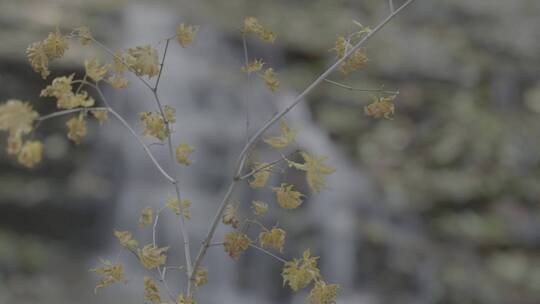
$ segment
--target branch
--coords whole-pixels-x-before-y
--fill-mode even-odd
[[[287,263],[288,262],[284,259],[270,252],[269,251],[251,243],[250,242],[249,246],[258,250],[266,254],[283,263]]]
[[[296,97],[290,105],[277,114],[257,131],[248,141],[241,152],[237,161],[233,178],[220,204],[193,265],[196,270],[200,265],[205,256],[214,235],[215,231],[229,199],[238,184],[239,178],[243,169],[248,153],[257,142],[264,132],[285,115],[300,102],[333,72],[338,68],[343,61],[347,60],[349,56],[362,46],[394,18],[398,13],[416,0],[409,0],[393,12],[376,27],[348,51],[342,58],[338,60],[309,85],[301,94]],[[191,280],[194,279],[194,273],[191,273]]]
[[[328,79],[324,79],[324,81],[332,85],[351,91],[369,92],[393,95],[399,95],[399,91],[389,91],[381,89],[366,89],[356,88],[337,82]]]

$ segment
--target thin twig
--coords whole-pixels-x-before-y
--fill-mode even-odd
[[[287,263],[287,260],[284,259],[274,254],[263,248],[258,246],[251,243],[250,242],[249,246],[258,250],[266,254],[283,263]]]
[[[246,143],[249,139],[250,116],[249,109],[249,100],[251,81],[250,73],[248,69],[249,62],[249,58],[247,45],[247,41],[245,33],[242,33],[242,37],[244,53],[244,60],[246,72],[247,81],[247,85],[245,89],[245,96],[244,103],[246,114]]]
[[[239,156],[237,162],[232,180],[218,208],[198,254],[193,265],[195,269],[201,264],[206,254],[208,247],[211,243],[218,224],[227,204],[239,181],[248,153],[257,142],[262,135],[267,130],[276,122],[284,116],[318,86],[325,79],[340,66],[343,61],[348,59],[351,54],[361,47],[372,37],[377,33],[398,14],[416,0],[409,0],[392,13],[345,54],[342,58],[338,60],[309,85],[303,92],[296,97],[290,105],[278,113],[255,133],[246,144]],[[194,273],[192,273],[190,278],[194,279]]]
[[[391,91],[380,89],[366,89],[356,88],[337,82],[328,79],[324,79],[324,81],[335,86],[351,91],[355,91],[368,92],[385,94],[392,95],[399,95],[399,91]]]
[[[394,11],[394,5],[393,0],[388,0],[389,4],[390,12],[393,13]]]
[[[156,90],[157,91],[160,81],[162,73],[162,71],[164,68],[164,64],[167,53],[168,47],[169,47],[170,39],[166,39],[166,44],[164,50],[164,52],[160,66],[160,71],[157,78],[155,85],[153,90]]]

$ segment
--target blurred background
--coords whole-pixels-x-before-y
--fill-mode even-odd
[[[300,131],[296,147],[329,157],[328,163],[338,169],[328,180],[329,188],[318,195],[310,193],[301,173],[282,168],[269,182],[274,186],[286,179],[308,195],[300,210],[284,212],[278,208],[269,189],[254,191],[244,186],[233,195],[248,215],[250,201],[261,198],[272,206],[265,223],[270,226],[278,222],[288,233],[284,258],[298,257],[306,246],[318,257],[326,281],[343,285],[338,303],[370,304],[387,303],[540,303],[540,61],[540,2],[535,0],[496,1],[482,0],[417,1],[367,44],[369,65],[345,79],[337,73],[329,78],[358,88],[383,88],[400,91],[394,120],[377,120],[363,115],[363,107],[370,102],[370,95],[323,84],[287,116],[290,125]],[[355,30],[353,19],[372,28],[388,14],[387,0],[317,0],[138,1],[116,0],[0,0],[0,101],[15,98],[31,101],[41,114],[54,111],[54,102],[38,98],[40,90],[54,77],[71,73],[84,74],[83,59],[94,56],[111,60],[98,49],[73,43],[65,58],[52,64],[52,77],[45,81],[32,71],[25,57],[25,48],[58,27],[66,34],[79,25],[89,25],[95,37],[115,50],[150,43],[162,52],[164,46],[160,40],[173,35],[176,24],[185,22],[202,26],[194,44],[185,50],[174,43],[169,49],[160,91],[164,103],[176,107],[178,118],[174,134],[175,142],[185,141],[196,147],[192,165],[179,171],[183,195],[193,201],[193,218],[188,224],[193,244],[200,243],[229,180],[237,156],[246,139],[245,118],[248,110],[252,131],[276,111],[285,106],[332,62],[335,37]],[[116,259],[120,249],[111,232],[116,229],[133,231],[142,244],[149,242],[151,231],[137,228],[137,218],[142,207],[162,205],[173,190],[147,159],[140,147],[113,118],[102,126],[92,123],[82,144],[76,147],[66,139],[65,117],[43,123],[37,135],[45,144],[45,160],[34,170],[23,169],[0,148],[0,303],[142,303],[142,271],[131,255],[121,254],[129,281],[126,287],[119,283],[94,295],[96,276],[87,270],[98,265],[98,258]],[[199,303],[305,303],[305,292],[294,294],[282,286],[280,263],[250,249],[236,262],[228,258],[220,246],[212,247],[204,264],[209,270],[209,284],[198,290]],[[243,59],[242,41],[239,32],[244,16],[255,16],[279,36],[274,45],[248,40],[251,58],[262,58],[278,71],[282,86],[278,93],[271,94],[258,79],[251,82],[249,107],[244,106],[245,76],[240,70]],[[133,78],[131,88],[121,91],[106,90],[114,108],[137,126],[137,112],[155,110],[150,92]],[[158,228],[159,244],[171,244],[169,265],[181,265],[183,258],[174,216],[164,216]],[[278,157],[261,144],[254,159],[269,162]],[[153,144],[151,149],[164,164],[168,161],[164,148]],[[178,274],[170,274],[170,285],[178,292]],[[227,229],[219,228],[215,241],[220,241]]]

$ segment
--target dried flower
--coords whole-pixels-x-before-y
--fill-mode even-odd
[[[143,112],[139,114],[139,117],[144,126],[143,134],[147,136],[153,136],[159,139],[159,140],[163,140],[167,138],[168,132],[163,118],[160,114],[153,112]]]
[[[231,225],[234,229],[238,228],[240,221],[238,215],[238,206],[233,204],[228,204],[225,208],[224,212],[223,213],[222,220],[223,224],[227,225]]]
[[[267,87],[273,92],[277,91],[279,87],[280,83],[277,77],[277,74],[275,73],[273,68],[269,68],[267,69],[266,69],[262,76],[264,80]]]
[[[226,233],[224,239],[224,243],[223,245],[225,250],[229,255],[232,259],[238,259],[241,253],[248,249],[248,248],[251,243],[251,241],[247,235],[243,233],[239,232]]]
[[[294,291],[296,291],[309,285],[312,281],[320,278],[320,272],[317,266],[317,261],[318,257],[311,257],[309,249],[304,251],[302,259],[294,259],[286,263],[283,269],[282,273],[284,284],[288,284]]]
[[[154,280],[150,277],[146,276],[144,276],[144,299],[149,302],[155,304],[160,304],[161,302],[160,291]]]
[[[23,165],[29,168],[33,168],[36,164],[40,163],[42,159],[43,149],[43,144],[39,141],[26,141],[21,147],[17,157],[18,162]]]
[[[348,75],[350,73],[359,69],[367,63],[368,61],[367,53],[365,48],[361,48],[359,49],[358,49],[345,60],[341,65],[339,69],[344,75]]]
[[[43,47],[48,58],[51,59],[56,59],[62,57],[67,49],[69,48],[69,45],[67,37],[61,34],[58,28],[55,32],[50,32],[47,37],[43,42]]]
[[[164,110],[164,114],[167,122],[170,123],[176,123],[176,115],[175,117],[176,110],[175,108],[167,105],[165,105]]]
[[[365,114],[372,117],[377,118],[381,118],[392,119],[392,115],[393,115],[395,111],[395,107],[393,103],[394,97],[376,97],[372,103],[364,107]]]
[[[190,200],[185,199],[180,201],[176,198],[170,198],[169,197],[166,203],[166,207],[170,209],[172,211],[179,216],[182,212],[183,216],[187,219],[191,219],[191,211],[188,210],[189,207],[191,207],[192,203]]]
[[[335,169],[326,165],[322,162],[329,158],[325,156],[319,157],[311,155],[306,152],[302,152],[301,154],[304,160],[304,164],[301,164],[290,161],[288,161],[289,165],[290,166],[300,170],[306,171],[306,177],[308,184],[312,190],[316,193],[320,192],[321,189],[326,186],[325,177],[322,175],[327,175],[333,173]]]
[[[275,187],[271,190],[276,193],[277,199],[280,206],[285,209],[296,209],[302,204],[302,200],[303,194],[297,191],[292,190],[293,186],[283,183],[279,187]]]
[[[15,136],[15,133],[21,134],[27,134],[32,131],[33,127],[32,128],[33,123],[39,116],[37,112],[33,110],[32,106],[28,102],[24,102],[20,100],[10,99],[5,103],[0,106],[0,130],[8,131]]]
[[[108,111],[106,110],[92,110],[91,112],[92,114],[100,124],[102,124],[106,121],[108,120]]]
[[[260,201],[253,201],[252,204],[253,213],[257,216],[261,216],[267,213],[268,209],[268,204],[264,202]]]
[[[243,66],[242,66],[241,70],[246,73],[251,74],[251,73],[260,71],[263,67],[265,63],[261,60],[263,59],[257,59],[250,62]]]
[[[176,149],[176,159],[178,163],[182,164],[187,166],[191,164],[191,162],[188,158],[189,155],[195,150],[193,146],[191,146],[185,143],[181,143]]]
[[[335,304],[337,295],[340,289],[340,286],[336,284],[327,284],[321,280],[316,282],[308,297],[310,304]]]
[[[75,117],[73,117],[66,122],[66,125],[68,129],[68,138],[74,142],[76,144],[80,144],[83,137],[86,136],[87,132],[86,121],[82,112],[79,116]]]
[[[199,26],[185,25],[183,22],[176,27],[176,37],[179,43],[182,47],[185,47],[192,43],[196,36],[199,29]]]
[[[196,302],[193,298],[188,296],[184,296],[183,294],[179,294],[177,298],[177,303],[180,304],[197,304]]]
[[[157,51],[149,45],[139,46],[134,48],[130,48],[127,50],[126,59],[128,65],[134,71],[136,75],[141,76],[145,76],[152,77],[158,75],[159,71],[159,59]]]
[[[269,178],[271,171],[272,167],[271,165],[270,167],[268,163],[258,163],[253,165],[253,170],[258,172],[253,174],[253,178],[249,183],[250,187],[255,188],[261,188],[265,186]]]
[[[118,239],[122,247],[123,247],[130,250],[134,250],[138,246],[138,242],[136,240],[132,239],[132,235],[131,232],[127,231],[114,231],[114,234]]]
[[[80,41],[82,45],[86,46],[90,45],[93,39],[90,29],[86,26],[80,26],[82,27],[75,28],[74,31],[77,36],[78,36]]]
[[[144,246],[142,250],[140,249],[137,250],[137,254],[141,263],[144,267],[148,269],[152,269],[164,264],[165,264],[167,258],[166,253],[169,247],[160,247],[162,248],[155,247],[152,243]]]
[[[72,84],[73,78],[75,74],[72,74],[69,76],[56,77],[52,82],[51,85],[49,85],[44,89],[40,92],[40,97],[55,97],[59,99],[68,94],[72,93]]]
[[[296,129],[290,129],[288,125],[285,121],[286,120],[281,120],[280,125],[281,135],[279,136],[271,137],[264,139],[264,142],[277,149],[282,149],[288,146],[295,138],[298,132]]]
[[[129,81],[125,78],[117,74],[113,76],[108,78],[108,82],[113,88],[118,89],[123,89],[128,87],[129,83]]]
[[[207,284],[208,280],[208,270],[202,267],[198,267],[196,273],[195,271],[194,283],[195,287],[199,287],[204,285]]]
[[[33,70],[38,73],[40,73],[43,79],[46,79],[50,73],[48,68],[49,62],[49,57],[48,57],[42,42],[37,42],[30,44],[26,51],[27,57]]]
[[[90,269],[90,271],[102,275],[102,278],[98,282],[95,288],[95,293],[100,289],[118,282],[126,282],[124,278],[124,273],[122,264],[113,264],[111,261],[107,260],[100,259],[100,262],[104,265],[101,267]]]
[[[153,211],[151,207],[144,207],[146,208],[142,209],[139,219],[139,227],[143,228],[153,222]]]
[[[280,251],[281,252],[283,252],[283,248],[285,240],[286,234],[286,232],[282,229],[275,227],[274,227],[269,231],[264,231],[259,234],[259,240],[261,247],[265,248],[268,247],[273,248]]]
[[[244,23],[243,32],[246,34],[254,33],[259,39],[265,42],[272,43],[274,42],[276,38],[276,34],[266,29],[262,26],[257,18],[253,17],[247,17],[244,19]]]
[[[109,65],[100,65],[99,61],[95,58],[93,58],[89,60],[85,60],[85,63],[86,75],[91,78],[94,82],[97,82],[104,78],[108,71]]]

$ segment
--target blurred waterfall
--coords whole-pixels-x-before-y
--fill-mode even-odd
[[[162,102],[176,108],[177,118],[173,138],[174,143],[186,142],[196,147],[192,166],[177,168],[183,197],[191,200],[193,217],[188,223],[194,257],[227,185],[237,156],[246,139],[244,98],[246,81],[239,69],[242,63],[241,47],[228,41],[214,29],[203,26],[193,46],[184,50],[172,40],[166,60],[159,91]],[[329,140],[325,132],[314,123],[305,104],[300,104],[290,115],[288,122],[302,134],[297,141],[302,149],[329,156],[329,161],[337,170],[328,180],[329,188],[318,195],[308,195],[302,215],[290,214],[294,221],[276,217],[274,222],[280,222],[288,232],[303,229],[304,224],[316,229],[311,243],[298,244],[292,236],[288,241],[287,257],[299,256],[303,247],[313,247],[313,254],[322,256],[321,267],[328,281],[343,284],[345,294],[342,303],[354,303],[347,300],[347,294],[352,295],[356,261],[355,210],[360,198],[369,196],[367,181]],[[280,289],[277,294],[266,291],[281,287],[280,265],[261,253],[250,250],[236,263],[223,252],[221,245],[211,249],[203,265],[209,269],[209,284],[203,287],[198,297],[201,303],[251,303],[284,303],[290,295],[289,291]],[[119,163],[123,163],[123,183],[115,228],[133,230],[142,244],[151,241],[151,229],[137,229],[137,220],[140,210],[148,205],[157,208],[163,205],[168,196],[173,196],[173,188],[157,171],[134,140],[119,123],[112,120],[103,132],[108,144],[121,148]],[[154,41],[161,55],[165,43],[157,41],[174,33],[175,25],[181,21],[181,12],[169,11],[157,6],[133,3],[125,12],[122,35],[116,41],[115,48],[126,48]],[[135,126],[138,112],[157,110],[150,92],[134,77],[127,92],[107,91],[113,106]],[[260,83],[253,81],[250,89],[249,110],[252,131],[271,116],[276,110],[290,103],[295,92],[288,92],[272,95]],[[181,265],[183,260],[177,224],[173,216],[165,212],[159,223],[159,245],[171,244],[168,265]],[[235,197],[247,209],[252,199],[262,199],[274,206],[274,197],[263,191],[255,193],[248,189],[239,189]],[[151,149],[170,173],[172,169],[164,146],[152,145]],[[140,293],[141,280],[132,280],[128,287]],[[258,157],[268,160],[274,158],[266,151],[257,151]],[[215,241],[219,242],[226,229],[219,227]],[[170,276],[174,292],[181,292],[173,286],[181,286],[171,278],[175,276],[172,272]],[[127,269],[138,269],[133,258]],[[293,303],[304,303],[304,299],[298,296]]]

